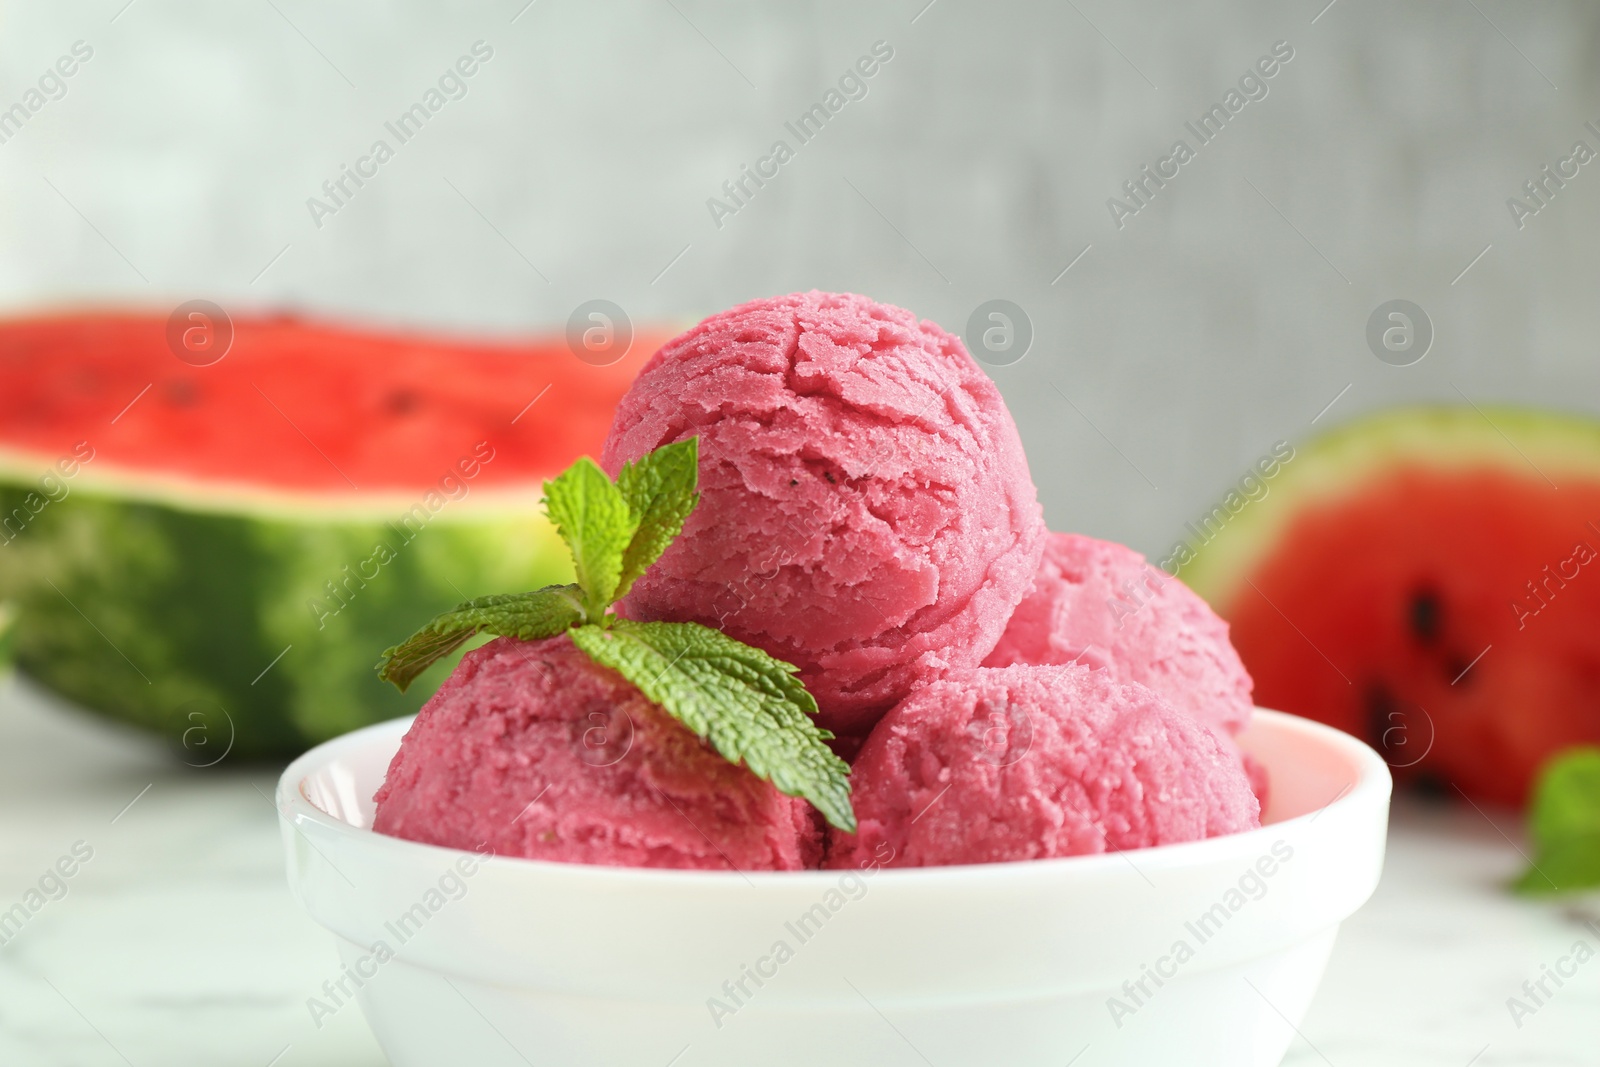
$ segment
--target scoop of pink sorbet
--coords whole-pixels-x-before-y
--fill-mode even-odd
[[[609,472],[666,443],[699,435],[701,500],[682,533],[622,604],[632,618],[703,622],[794,664],[821,707],[820,724],[841,734],[861,735],[921,677],[954,667],[974,667],[991,650],[1033,578],[1045,534],[1040,510],[1016,428],[998,391],[953,336],[903,310],[853,295],[812,292],[756,301],[712,317],[666,345],[651,359],[621,403],[602,458]]]
[[[532,643],[501,637],[468,654],[416,717],[376,794],[375,831],[420,842],[535,859],[619,866],[754,870],[803,869],[820,861],[821,837],[810,807],[727,760],[649,700],[619,674],[595,663],[564,635]]]
[[[1142,685],[1117,683],[1108,672],[1077,666],[1015,666],[962,671],[918,689],[877,724],[852,768],[853,804],[860,825],[856,835],[830,830],[827,866],[847,869],[890,854],[889,866],[969,864],[1089,854],[1196,840],[1258,827],[1260,808],[1238,760],[1216,734]]]
[[[1253,710],[1253,681],[1230,641],[1228,625],[1192,590],[1126,546],[1073,534],[1050,533],[1034,582],[984,666],[1079,663],[1109,671],[1119,680],[1142,683],[1194,717],[1235,735],[1248,723]]]

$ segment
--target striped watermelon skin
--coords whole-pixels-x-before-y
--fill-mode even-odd
[[[0,516],[28,515],[26,525],[0,544],[0,601],[11,600],[20,611],[14,649],[17,666],[56,692],[108,717],[145,727],[196,758],[218,756],[226,746],[235,760],[284,756],[351,729],[415,711],[454,665],[455,658],[433,669],[404,695],[377,680],[373,667],[379,654],[433,615],[473,596],[572,580],[570,562],[533,497],[514,505],[441,513],[421,527],[312,505],[299,514],[281,507],[256,513],[214,510],[84,488],[41,507],[37,483],[0,484]]]

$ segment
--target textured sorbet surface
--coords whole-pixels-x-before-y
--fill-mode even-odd
[[[1015,667],[966,670],[921,688],[878,723],[852,769],[859,834],[829,830],[829,867],[852,868],[884,846],[893,850],[895,866],[983,863],[1098,853],[1196,840],[1258,827],[1260,809],[1243,770],[1225,740],[1142,685],[1117,683],[1108,672],[1081,667]]]
[[[951,668],[975,666],[992,648],[1035,575],[1044,536],[1040,508],[1014,424],[997,390],[954,337],[906,312],[856,296],[812,292],[754,302],[709,318],[655,354],[620,405],[602,460],[609,472],[663,444],[699,435],[701,501],[679,538],[635,586],[622,607],[630,617],[703,622],[797,665],[822,710],[821,724],[842,734],[862,735],[919,680]]]
[[[532,643],[502,637],[469,654],[422,710],[404,740],[376,797],[375,831],[430,844],[545,860],[623,866],[753,870],[814,867],[820,858],[821,836],[810,808],[728,761],[646,698],[619,674],[592,661],[563,635]]]
[[[1248,723],[1253,709],[1253,681],[1229,639],[1228,625],[1188,586],[1148,563],[1142,555],[1122,545],[1073,534],[1050,533],[1034,584],[984,665],[1080,663],[1108,671],[1119,680],[1143,684],[1202,721],[1234,735]]]

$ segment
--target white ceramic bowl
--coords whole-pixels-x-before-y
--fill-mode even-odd
[[[395,1067],[459,1065],[869,1067],[1098,1067],[1171,1064],[1264,1067],[1280,1062],[1320,980],[1340,922],[1368,900],[1381,872],[1390,786],[1389,770],[1371,749],[1343,733],[1292,716],[1263,710],[1241,741],[1271,774],[1270,803],[1262,829],[1200,842],[1123,853],[1020,863],[866,872],[733,873],[610,868],[478,856],[373,834],[371,799],[410,720],[378,724],[319,746],[286,769],[277,792],[291,886],[313,917],[335,934],[345,970],[320,998],[327,1011],[345,1009],[352,992]]]

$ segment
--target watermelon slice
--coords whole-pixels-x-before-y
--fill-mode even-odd
[[[1181,575],[1232,623],[1232,639],[1255,679],[1257,702],[1320,720],[1367,739],[1387,757],[1397,776],[1491,802],[1522,805],[1540,765],[1565,747],[1600,741],[1600,422],[1524,409],[1402,409],[1368,418],[1302,449],[1270,483],[1267,497],[1214,515]]]
[[[235,757],[284,755],[354,727],[414,711],[433,686],[401,695],[373,674],[378,651],[408,636],[417,621],[473,596],[570,580],[570,561],[538,506],[543,483],[585,452],[598,455],[619,397],[660,338],[637,337],[625,359],[605,367],[581,362],[560,342],[491,344],[374,334],[277,318],[235,320],[231,349],[208,367],[178,359],[168,345],[165,317],[94,313],[0,323],[0,599],[18,605],[14,658],[24,671],[82,705],[190,744],[199,708],[212,753],[231,741]]]

